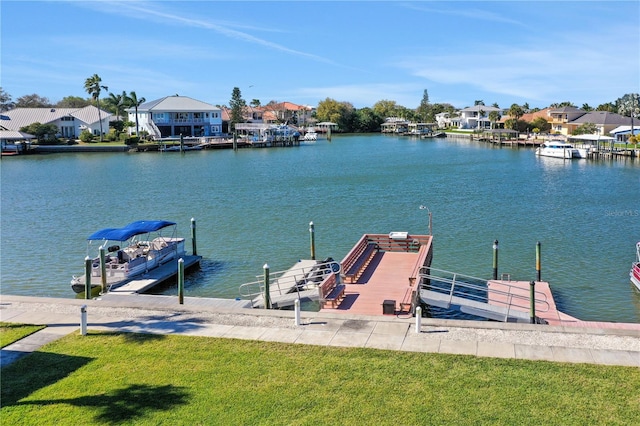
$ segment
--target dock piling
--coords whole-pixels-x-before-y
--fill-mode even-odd
[[[530,283],[530,321],[531,325],[536,323],[535,318],[535,281],[532,280]]]
[[[415,324],[415,331],[416,333],[420,333],[421,331],[421,324],[422,312],[422,308],[419,306],[417,306],[415,310],[415,319],[416,317]]]
[[[498,241],[497,238],[494,242],[493,247],[493,279],[497,281],[498,275]]]
[[[264,271],[264,299],[265,309],[271,309],[270,291],[269,286],[269,265],[265,263],[263,267]]]
[[[91,259],[88,255],[85,259],[85,299],[91,299],[91,279],[92,265],[92,261]]]
[[[191,218],[191,229],[192,249],[192,255],[197,256],[196,234],[196,222],[194,218]]]
[[[541,243],[538,241],[536,245],[536,263],[537,281],[542,281],[541,278]]]
[[[311,260],[315,260],[316,259],[315,254],[315,230],[313,221],[312,220],[309,224],[310,239],[311,255]]]
[[[181,258],[178,261],[178,296],[179,304],[184,304],[184,260],[185,259]]]
[[[101,289],[102,293],[105,293],[107,285],[106,269],[105,254],[105,248],[103,244],[99,249],[100,268],[101,270]]]

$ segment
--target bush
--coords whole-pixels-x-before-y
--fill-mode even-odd
[[[94,137],[92,133],[91,132],[87,130],[83,130],[80,135],[79,139],[83,142],[85,143],[89,143],[93,142]]]
[[[138,145],[139,141],[139,137],[135,136],[133,136],[125,139],[125,141],[124,141],[126,145],[133,146]]]

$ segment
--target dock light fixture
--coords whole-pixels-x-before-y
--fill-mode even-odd
[[[419,208],[421,210],[427,210],[428,212],[429,224],[428,222],[429,228],[429,235],[433,235],[432,232],[432,214],[430,210],[427,206],[423,205],[420,205]]]

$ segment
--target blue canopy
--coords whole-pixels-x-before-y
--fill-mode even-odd
[[[154,232],[166,227],[176,225],[175,222],[164,221],[160,220],[150,221],[146,221],[142,220],[133,222],[122,228],[108,228],[97,231],[87,238],[90,240],[102,240],[125,241],[136,235]]]

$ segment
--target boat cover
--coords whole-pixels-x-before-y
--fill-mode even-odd
[[[129,224],[122,228],[106,228],[98,231],[89,236],[87,240],[102,240],[125,241],[136,235],[154,232],[166,227],[176,225],[176,223],[162,220],[156,220],[148,221],[143,220],[139,221],[136,221]]]

